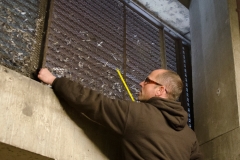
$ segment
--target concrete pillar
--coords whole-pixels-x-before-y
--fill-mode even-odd
[[[31,160],[35,159],[46,160],[50,159],[63,160],[94,160],[117,159],[119,150],[118,146],[113,134],[105,130],[73,110],[66,108],[63,109],[59,101],[54,94],[51,88],[38,82],[13,71],[0,65],[0,124],[1,128],[0,137],[0,160],[7,160],[15,159],[22,160]]]
[[[190,7],[190,17],[192,54],[193,88],[194,106],[195,130],[201,145],[201,148],[205,156],[205,160],[235,160],[240,158],[240,140],[239,117],[239,91],[240,49],[239,47],[240,43],[239,28],[236,9],[237,9],[236,0],[210,0],[206,1],[192,0]]]

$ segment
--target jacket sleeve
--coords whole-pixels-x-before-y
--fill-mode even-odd
[[[52,87],[57,97],[61,100],[65,101],[69,106],[69,107],[73,107],[78,111],[85,114],[88,117],[92,120],[102,125],[111,129],[119,134],[123,134],[127,117],[129,110],[129,103],[134,103],[130,101],[117,100],[108,98],[105,96],[97,92],[90,89],[84,87],[80,84],[72,81],[65,78],[56,78],[52,85]]]

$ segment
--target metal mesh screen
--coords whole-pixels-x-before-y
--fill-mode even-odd
[[[63,0],[57,1],[55,0],[52,5],[50,24],[48,30],[46,54],[46,65],[57,77],[67,77],[75,81],[80,81],[84,85],[99,91],[112,98],[121,98],[130,99],[122,85],[122,83],[115,69],[119,68],[123,73],[126,72],[126,79],[132,93],[136,96],[138,84],[144,77],[148,75],[150,71],[160,67],[159,29],[152,25],[127,7],[126,18],[126,38],[124,31],[124,4],[119,1],[101,0],[103,1],[71,1],[71,3],[67,3]],[[124,47],[125,42],[126,46]]]
[[[40,60],[41,44],[43,36],[43,32],[45,19],[47,6],[47,0],[39,1],[41,0],[20,0],[16,1],[12,0],[2,0],[0,3],[0,60],[0,64],[12,69],[26,76],[34,78],[33,74],[40,65]]]
[[[176,43],[175,38],[174,38],[168,34],[166,32],[165,34],[164,37],[165,35],[166,55],[166,59],[167,69],[173,70],[173,71],[177,72],[177,66],[176,51]]]
[[[77,0],[68,2],[64,0],[56,0],[53,1],[49,27],[48,30],[46,54],[46,65],[57,77],[67,77],[75,81],[81,82],[82,84],[100,92],[112,98],[122,98],[122,86],[121,81],[115,69],[118,68],[122,69],[123,59],[123,4],[116,0],[102,0],[98,1],[84,0]]]
[[[131,10],[130,8],[126,7],[126,59],[126,64],[127,82],[134,93],[135,98],[137,97],[138,89],[138,85],[144,78],[150,74],[150,71],[157,69],[161,67],[160,52],[160,47],[159,28],[158,28],[151,24],[143,18],[138,14]]]

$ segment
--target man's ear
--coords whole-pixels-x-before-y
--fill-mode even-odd
[[[159,97],[163,94],[163,90],[161,86],[159,86],[156,88],[155,95],[157,97]]]

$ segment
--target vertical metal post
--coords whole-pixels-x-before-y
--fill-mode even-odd
[[[167,69],[165,68],[167,68],[166,57],[166,51],[165,42],[164,29],[162,28],[159,29],[160,44],[160,57],[162,64],[161,68]]]
[[[240,0],[236,0],[237,4],[237,9],[236,10],[238,13],[239,26],[240,28]]]
[[[182,50],[182,41],[178,39],[175,39],[175,43],[176,49],[175,47],[176,54],[177,70],[177,72],[180,76],[184,84],[184,69]],[[185,109],[187,112],[186,98],[185,93],[186,95],[185,87],[184,87],[181,95],[179,100],[182,102],[182,105]]]

